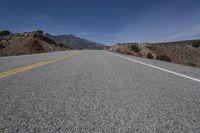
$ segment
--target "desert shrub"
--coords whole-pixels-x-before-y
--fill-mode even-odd
[[[133,55],[133,53],[129,51],[127,51],[126,54],[129,55]]]
[[[196,48],[200,47],[200,42],[195,42],[191,45]]]
[[[74,49],[69,45],[64,45],[64,48],[69,49]]]
[[[126,45],[126,43],[116,43],[116,45],[122,46]]]
[[[60,42],[56,42],[56,46],[57,45],[61,47],[64,47],[64,44]]]
[[[36,32],[42,35],[43,35],[43,31],[41,30],[37,30]]]
[[[138,51],[139,53],[140,49],[137,45],[132,45],[130,46],[131,50],[132,50],[137,53]]]
[[[159,60],[170,62],[171,62],[171,59],[166,55],[160,55],[156,56],[156,59]]]
[[[189,61],[185,63],[186,65],[191,66],[196,66],[196,65],[193,61],[189,60]]]
[[[7,30],[2,30],[4,31],[0,31],[0,36],[2,36],[9,35],[11,32]]]
[[[149,52],[147,55],[147,58],[152,59],[155,57],[153,56],[152,53]]]
[[[5,47],[5,46],[1,41],[0,43],[0,49],[6,48]]]
[[[121,53],[121,50],[118,48],[117,47],[116,52]]]

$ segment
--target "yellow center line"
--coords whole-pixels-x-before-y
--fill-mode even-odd
[[[80,54],[82,52],[77,53],[72,55],[71,55],[63,57],[48,61],[44,61],[33,64],[18,68],[4,72],[0,73],[0,78],[2,78],[17,74],[18,73],[19,73],[30,70],[36,68],[49,64],[56,62],[61,61],[66,59]]]

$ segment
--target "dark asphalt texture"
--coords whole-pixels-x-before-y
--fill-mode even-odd
[[[137,132],[146,133],[180,133],[189,132],[200,133],[200,82],[195,81],[159,70],[140,64],[115,56],[105,51],[91,50],[83,50],[81,54],[69,58],[65,60],[53,63],[5,78],[0,78],[0,132],[10,133],[14,132],[18,132],[22,133],[27,132],[44,132],[48,133],[71,132],[119,133]],[[5,57],[0,57],[0,72],[2,72],[16,68],[46,60],[52,60],[64,56],[73,54],[80,51],[65,51],[45,54]],[[191,67],[164,62],[122,55],[126,57],[141,61],[196,78],[200,79],[200,69]]]

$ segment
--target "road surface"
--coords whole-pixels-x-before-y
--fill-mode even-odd
[[[5,57],[0,57],[0,132],[57,132],[112,132],[116,133],[127,132],[148,132],[152,133],[161,132],[200,132],[200,81],[200,69],[164,62],[129,56],[111,53],[104,51],[97,51],[84,50],[82,51],[69,51],[32,55]]]

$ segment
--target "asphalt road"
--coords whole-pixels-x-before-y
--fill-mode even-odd
[[[200,69],[164,62],[122,55],[117,55],[104,51],[66,51],[46,54],[5,57],[0,57],[0,73],[44,61],[48,61],[50,63],[25,70],[22,72],[13,72],[7,76],[0,79],[0,132],[10,133],[11,132],[53,132],[111,132],[115,133],[130,132],[152,133],[161,132],[193,132],[200,133],[200,82],[196,81],[200,78]],[[195,80],[184,77],[184,75],[196,79]],[[134,61],[144,62],[144,65]],[[172,71],[176,73],[174,74],[164,70]],[[62,58],[62,60],[50,61]],[[153,65],[154,67],[149,66],[145,64]],[[162,69],[154,68],[157,67]]]

